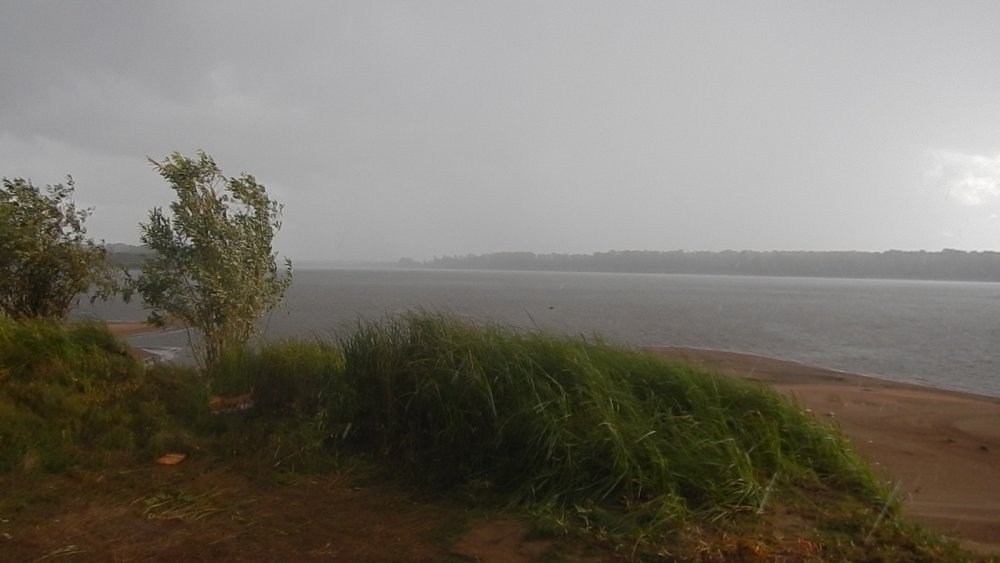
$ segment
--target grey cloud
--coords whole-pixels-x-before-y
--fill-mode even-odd
[[[796,248],[989,247],[999,236],[990,224],[943,205],[926,188],[926,151],[940,147],[963,154],[997,154],[1000,48],[992,24],[1000,10],[983,4],[873,4],[586,2],[514,3],[262,2],[91,3],[9,2],[0,7],[0,73],[11,78],[0,85],[0,175],[30,173],[54,182],[67,172],[81,179],[79,195],[116,210],[93,229],[116,238],[132,231],[149,207],[169,195],[143,158],[204,148],[229,172],[251,171],[286,202],[285,228],[280,240],[294,258],[391,258],[500,250],[587,252],[612,248]]]

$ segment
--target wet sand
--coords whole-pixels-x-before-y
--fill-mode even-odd
[[[682,348],[651,348],[655,352],[668,357],[684,359],[737,376],[762,382],[791,397],[818,416],[839,425],[857,449],[898,485],[898,493],[903,500],[903,511],[908,518],[960,540],[967,547],[1000,554],[1000,398],[986,397],[898,383],[822,369],[792,362],[736,353]]]
[[[176,330],[177,326],[159,327],[143,321],[106,321],[106,325],[112,333],[122,338],[154,332],[162,332]],[[174,349],[162,348],[153,348],[131,347],[131,352],[135,358],[144,363],[152,363],[171,360],[175,359]]]
[[[114,334],[121,336],[127,336],[165,330],[143,321],[107,321],[106,324],[109,330]]]

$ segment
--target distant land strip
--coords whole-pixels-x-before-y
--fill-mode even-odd
[[[400,266],[421,268],[630,273],[768,276],[965,281],[1000,281],[1000,252],[986,251],[966,251],[946,249],[941,251],[907,251],[891,250],[883,252],[841,251],[724,251],[720,252],[698,251],[612,251],[589,254],[538,254],[530,252],[501,252],[488,254],[438,257],[422,262],[404,258],[399,261]]]

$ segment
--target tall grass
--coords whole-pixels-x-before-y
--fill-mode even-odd
[[[784,486],[822,481],[858,495],[878,499],[884,495],[865,464],[850,451],[843,436],[827,428],[769,389],[618,347],[538,333],[521,333],[495,326],[479,326],[442,315],[417,313],[363,325],[341,343],[348,381],[357,395],[357,439],[385,462],[431,484],[446,488],[474,483],[524,502],[570,507],[594,503],[619,507],[647,520],[682,521],[693,514],[710,518],[759,508],[773,479]]]
[[[288,340],[269,344],[259,349],[249,349],[231,353],[206,373],[215,393],[230,396],[250,393],[254,407],[240,416],[211,417],[210,425],[217,438],[217,449],[220,453],[285,469],[317,471],[329,466],[338,456],[344,439],[350,432],[357,407],[355,393],[344,377],[344,360],[339,350],[329,342]]]

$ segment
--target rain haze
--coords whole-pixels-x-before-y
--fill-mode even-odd
[[[0,174],[49,185],[73,174],[78,202],[94,208],[88,233],[107,242],[138,243],[137,225],[154,205],[166,205],[173,194],[145,159],[205,149],[228,175],[250,172],[284,205],[284,225],[275,247],[296,260],[382,260],[515,250],[580,254],[613,249],[684,250],[1000,250],[1000,60],[1000,4],[976,2],[335,2],[5,2],[0,6]]]

